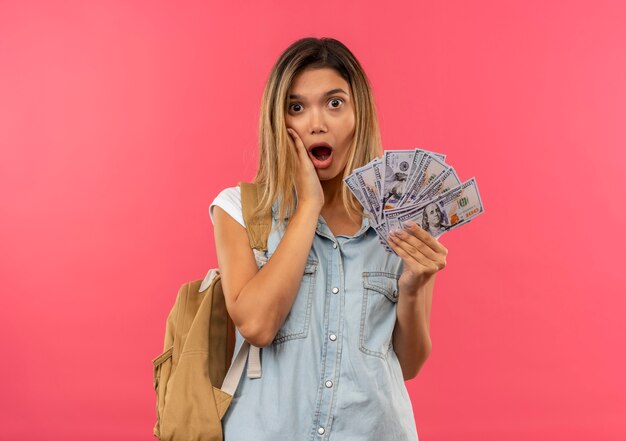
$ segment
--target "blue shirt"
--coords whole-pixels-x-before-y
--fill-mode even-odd
[[[244,374],[223,421],[224,441],[418,441],[411,404],[398,359],[392,347],[392,335],[396,320],[396,306],[399,294],[398,279],[402,271],[402,261],[397,255],[385,252],[367,218],[363,218],[360,230],[353,236],[334,236],[320,215],[300,287],[292,308],[272,344],[261,349],[262,378],[250,379]],[[285,231],[285,222],[280,222],[281,226],[270,234],[266,258],[270,259]],[[243,342],[243,338],[237,329],[235,354]],[[273,225],[279,224],[275,205],[273,212]]]

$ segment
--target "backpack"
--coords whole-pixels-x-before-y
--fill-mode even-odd
[[[152,360],[157,418],[153,431],[154,436],[163,441],[223,441],[223,435],[221,421],[229,406],[239,382],[247,359],[248,363],[247,375],[251,378],[260,378],[261,372],[259,348],[252,346],[245,340],[234,360],[235,327],[227,311],[218,268],[211,269],[203,280],[196,280],[183,284],[180,288],[174,304],[167,318],[163,353]],[[259,262],[258,253],[267,251],[267,240],[271,224],[271,211],[253,219],[252,213],[259,198],[258,187],[254,184],[240,183],[243,215],[250,243]]]

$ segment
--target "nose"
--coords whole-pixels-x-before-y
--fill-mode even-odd
[[[327,129],[324,117],[323,112],[315,108],[310,114],[310,134],[321,133],[326,133]]]

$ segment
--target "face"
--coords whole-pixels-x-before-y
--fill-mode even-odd
[[[285,115],[286,125],[296,131],[303,142],[315,167],[320,180],[329,180],[343,172],[348,159],[349,148],[354,136],[355,124],[354,105],[349,84],[334,69],[328,68],[303,69],[294,79],[288,93],[287,107]]]
[[[437,226],[440,224],[441,218],[439,211],[439,210],[436,204],[429,204],[425,209],[425,213],[427,217],[428,224],[431,226]]]

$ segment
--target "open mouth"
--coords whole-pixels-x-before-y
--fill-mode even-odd
[[[317,147],[313,147],[310,151],[313,156],[317,159],[321,161],[323,161],[330,157],[332,150],[330,147],[326,146],[315,146]]]
[[[309,155],[313,164],[315,168],[320,170],[325,169],[331,166],[333,161],[333,151],[332,147],[328,144],[324,142],[320,142],[312,145],[308,149]]]

